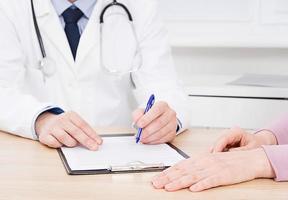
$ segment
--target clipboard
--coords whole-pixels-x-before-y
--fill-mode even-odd
[[[62,148],[58,148],[58,152],[66,171],[68,175],[88,175],[107,174],[128,173],[133,173],[152,172],[161,171],[171,166],[172,165],[167,165],[162,162],[155,162],[153,163],[149,162],[145,162],[147,163],[137,160],[138,161],[127,162],[126,164],[122,165],[110,165],[106,167],[94,169],[88,168],[90,169],[78,169],[76,170],[71,168],[67,159],[64,152],[63,152]],[[171,152],[176,155],[176,154],[184,160],[185,159],[189,158],[189,156],[181,150],[175,146],[170,143],[166,143],[165,145],[169,146]],[[103,135],[101,136],[105,143],[105,138],[114,138],[133,137],[135,142],[134,134],[113,134],[111,135]],[[145,148],[149,148],[149,145],[144,145],[148,147]],[[152,144],[151,147],[153,146]]]

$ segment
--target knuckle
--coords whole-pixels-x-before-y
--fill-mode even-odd
[[[194,174],[193,175],[192,174],[190,178],[193,182],[194,181],[198,180],[198,175]]]
[[[205,185],[207,186],[208,185],[214,185],[212,186],[218,185],[220,181],[220,177],[216,176],[214,177],[212,177],[209,182],[207,181]]]
[[[143,117],[140,121],[140,125],[142,125],[142,127],[146,126],[148,122],[148,121],[147,117]]]
[[[152,132],[152,128],[150,127],[146,127],[148,128],[143,129],[143,134],[146,135],[150,135]]]
[[[167,178],[168,182],[172,182],[174,177],[172,176],[174,175],[168,174],[167,173],[166,178]]]
[[[189,171],[185,168],[182,168],[178,169],[178,170],[181,175],[184,175],[188,173]]]
[[[64,116],[68,117],[72,115],[72,111],[68,111],[64,113],[63,112],[63,116]]]
[[[162,109],[164,108],[160,105],[154,107],[154,112],[157,113],[162,113],[164,109]]]
[[[86,139],[83,139],[83,144],[85,145],[89,145],[91,142],[92,141],[88,138],[84,138]]]
[[[159,104],[160,106],[161,104],[161,107],[165,108],[169,107],[168,103],[164,101],[160,101]]]
[[[78,123],[78,127],[83,130],[83,129],[87,128],[87,125],[85,121],[84,120],[80,120]]]
[[[62,115],[61,113],[58,117],[58,120],[57,121],[62,125],[66,123],[67,121],[68,116],[69,118],[68,114],[64,113]]]
[[[78,128],[74,127],[71,128],[69,133],[75,137],[78,137],[80,134],[78,130]]]
[[[178,181],[178,184],[181,186],[185,186],[187,181],[183,179],[182,179]]]
[[[166,123],[166,119],[165,119],[161,117],[161,119],[160,117],[157,124],[159,125],[157,126],[163,127]]]
[[[158,136],[159,134],[159,137],[166,135],[166,130],[162,129],[158,131],[157,134]]]
[[[63,133],[62,133],[58,135],[57,134],[57,139],[62,142],[65,142],[67,139],[67,135]]]
[[[69,140],[67,143],[68,148],[69,147],[73,147],[77,146],[77,142],[74,140]]]
[[[73,111],[68,111],[66,114],[66,116],[70,117],[74,117],[77,116],[77,113]]]

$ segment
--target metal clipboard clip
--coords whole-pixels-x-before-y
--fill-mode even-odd
[[[126,165],[120,166],[110,166],[109,170],[112,172],[116,172],[135,171],[147,171],[160,170],[164,170],[166,168],[164,164],[163,163],[153,164],[147,164],[140,161],[134,161],[136,162],[131,162]]]

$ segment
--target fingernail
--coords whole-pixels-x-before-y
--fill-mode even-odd
[[[154,180],[153,182],[152,180],[152,184],[156,189],[160,189],[161,187],[157,181],[158,180]]]
[[[132,128],[137,129],[138,129],[138,127],[136,123],[137,122],[133,122],[131,125]]]
[[[96,144],[94,143],[96,142],[90,141],[89,140],[88,145],[89,149],[93,150],[97,150],[98,149],[98,145]]]
[[[197,186],[192,186],[188,189],[190,189],[190,191],[195,192],[197,191]]]
[[[98,144],[99,145],[100,145],[104,142],[103,141],[101,138],[97,138],[97,140],[96,140]]]
[[[165,187],[165,190],[170,191],[172,189],[171,185],[167,184],[169,185],[165,185],[164,189]]]

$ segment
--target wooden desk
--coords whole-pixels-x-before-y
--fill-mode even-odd
[[[157,173],[128,174],[106,175],[82,176],[71,176],[67,175],[56,150],[50,149],[43,146],[37,142],[21,138],[4,133],[0,133],[0,199],[22,199],[35,199],[39,200],[48,199],[67,199],[71,200],[86,199],[95,199],[99,200],[112,199],[114,200],[119,199],[132,200],[139,199],[152,200],[156,199],[166,200],[175,199],[183,200],[187,199],[191,200],[195,199],[208,200],[215,199],[227,200],[240,199],[266,200],[288,199],[288,183],[277,183],[271,180],[257,180],[231,186],[218,188],[198,193],[192,193],[187,190],[183,190],[174,193],[170,193],[160,190],[155,190],[150,184],[150,180]],[[194,129],[181,135],[175,140],[174,144],[189,154],[194,155],[206,149],[218,137],[221,132],[220,130]]]

